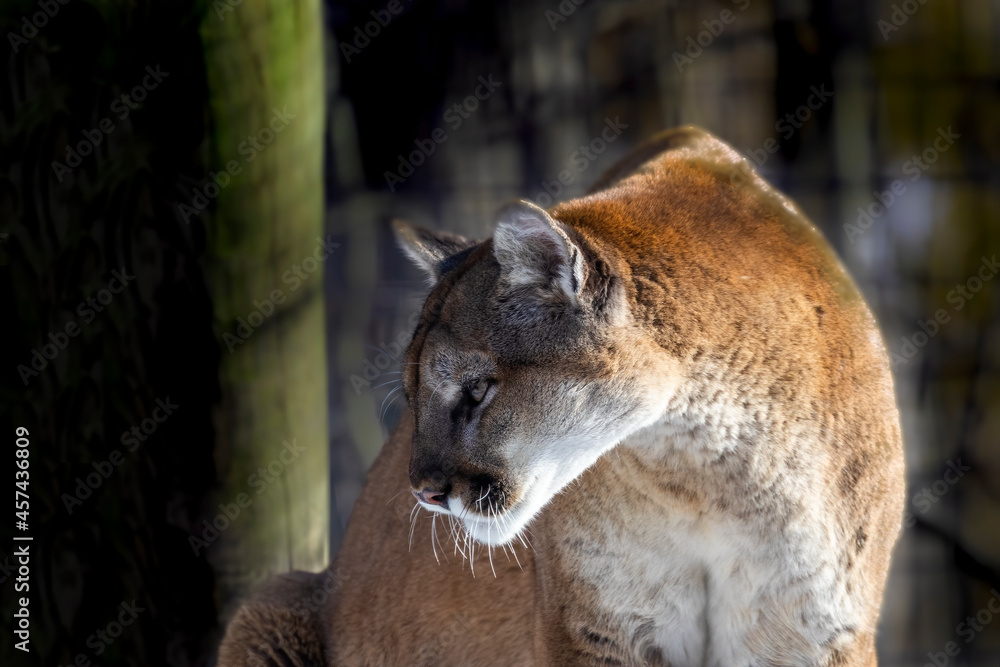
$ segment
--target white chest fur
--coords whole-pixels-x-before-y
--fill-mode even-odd
[[[593,516],[565,527],[579,537],[571,541],[574,553],[562,561],[573,566],[575,579],[596,593],[599,617],[625,641],[628,661],[640,665],[653,648],[672,666],[748,667],[752,665],[821,665],[824,656],[847,640],[858,617],[857,606],[847,593],[843,573],[838,570],[831,536],[826,534],[814,511],[806,509],[777,527],[765,517],[759,523],[725,517],[681,500],[672,506],[651,494],[644,499],[657,505],[655,511],[641,511],[642,521],[622,517],[615,521],[594,522]],[[635,511],[635,499],[620,506]]]

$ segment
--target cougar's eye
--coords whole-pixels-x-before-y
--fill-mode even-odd
[[[478,403],[482,401],[486,394],[490,386],[490,381],[486,379],[481,379],[469,388],[468,392],[470,397],[473,402]]]

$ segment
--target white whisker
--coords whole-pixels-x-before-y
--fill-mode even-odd
[[[399,378],[395,378],[370,388],[370,391],[387,385],[401,383],[403,379]]]
[[[493,520],[488,516],[488,532],[487,547],[489,560],[492,573],[496,579],[496,573],[493,565],[492,556],[492,546],[490,538],[492,528],[493,524]],[[490,504],[490,508],[489,512],[492,513],[492,504]]]
[[[518,557],[517,557],[515,545],[511,541],[511,554],[513,554],[515,561],[520,569],[523,573],[523,568],[519,561]]]
[[[417,515],[419,515],[420,505],[418,501],[414,506],[415,507],[411,510],[410,517],[410,525],[408,545],[408,551],[412,551],[412,543],[415,525],[415,520]]]
[[[449,516],[450,529],[449,533],[454,544],[453,555],[461,553],[463,560],[465,559],[464,547],[459,545],[459,536],[457,531],[461,530],[456,518],[453,516]]]
[[[474,564],[474,559],[476,543],[474,539],[472,539],[471,533],[467,533],[467,542],[470,548],[470,568],[473,576],[475,579]]]
[[[380,406],[379,415],[379,421],[381,422],[384,412],[386,401],[398,391],[402,390],[402,386],[399,386],[392,389],[385,397],[382,402]]]
[[[431,534],[431,541],[435,559],[440,566],[440,561],[437,554],[435,542],[436,530],[436,523],[437,513],[432,513]]]

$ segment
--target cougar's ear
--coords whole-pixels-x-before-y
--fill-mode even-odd
[[[539,206],[523,200],[502,207],[493,239],[493,249],[504,279],[512,287],[529,286],[560,291],[575,305],[587,277],[583,253],[566,232],[566,228]]]
[[[441,231],[429,230],[400,219],[394,219],[391,224],[398,243],[403,252],[421,269],[427,274],[429,284],[434,285],[454,264],[454,258],[459,254],[477,245],[479,241],[467,239],[461,236]]]

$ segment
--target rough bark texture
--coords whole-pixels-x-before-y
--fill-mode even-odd
[[[268,576],[294,569],[320,570],[328,563],[328,470],[324,320],[322,282],[323,263],[339,259],[323,237],[322,159],[324,120],[320,5],[314,0],[291,2],[247,0],[222,16],[209,11],[202,24],[213,125],[212,153],[220,174],[232,160],[242,168],[220,192],[208,232],[209,288],[215,307],[215,329],[223,345],[219,374],[223,398],[214,416],[217,433],[215,456],[221,482],[218,503],[239,503],[240,494],[246,493],[252,503],[244,516],[234,519],[208,552],[215,574],[224,619],[242,594]]]

